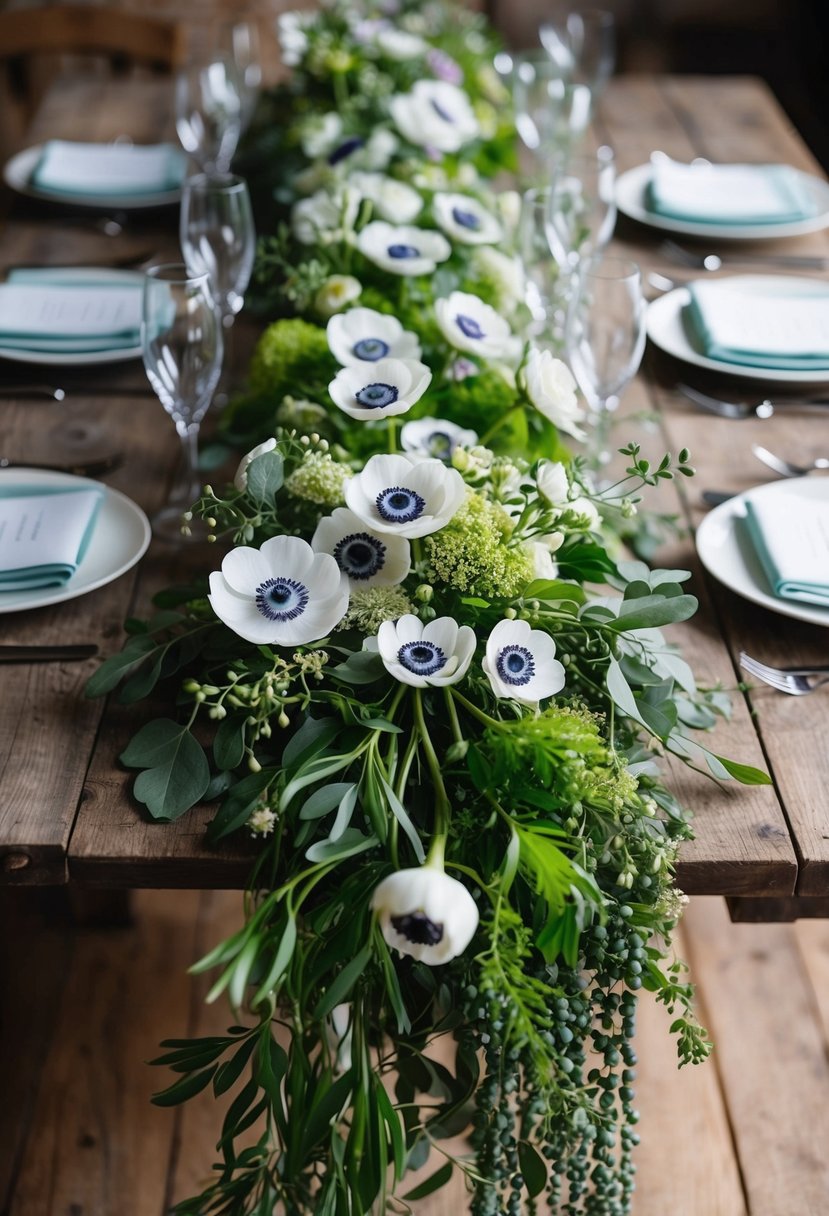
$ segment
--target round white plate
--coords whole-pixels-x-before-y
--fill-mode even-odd
[[[142,357],[141,345],[91,352],[47,352],[4,347],[0,343],[0,358],[22,363],[61,367],[88,366],[120,362]],[[109,279],[116,283],[131,279],[141,284],[145,276],[140,271],[91,267],[54,267],[49,276],[54,283],[64,279],[69,282],[82,284],[87,281],[105,281]]]
[[[115,193],[110,195],[96,193],[87,195],[75,193],[41,189],[30,181],[43,151],[43,145],[34,145],[14,155],[5,165],[3,171],[4,180],[10,188],[23,195],[45,201],[77,207],[86,207],[102,210],[132,211],[174,204],[180,200],[181,188],[128,195]]]
[[[693,344],[686,329],[683,312],[690,298],[686,287],[679,287],[648,303],[646,320],[648,336],[655,345],[670,355],[687,363],[721,373],[748,378],[754,381],[773,383],[812,384],[829,383],[829,370],[791,370],[754,367],[711,358],[699,352]],[[819,295],[825,298],[827,291],[826,283],[816,279],[777,275],[744,275],[709,281],[710,288],[718,281],[724,285],[745,284],[749,290],[753,287],[762,292],[773,288],[779,295],[789,294],[794,297]]]
[[[773,594],[758,557],[744,527],[745,512],[744,501],[745,497],[771,499],[784,493],[791,497],[793,484],[789,479],[766,484],[742,493],[714,508],[703,520],[696,532],[696,546],[702,564],[720,582],[742,597],[782,615],[820,625],[829,626],[829,609],[782,598]],[[805,479],[801,478],[797,490],[804,498],[826,502],[829,498],[829,478]]]
[[[646,203],[646,192],[652,169],[651,164],[642,164],[620,175],[616,184],[616,197],[618,210],[630,218],[655,228],[681,235],[707,237],[722,240],[760,240],[795,236],[822,230],[829,225],[829,183],[798,170],[804,185],[816,203],[816,213],[810,217],[794,221],[766,223],[729,224],[683,220],[659,215],[649,210]]]
[[[69,600],[95,590],[116,579],[136,564],[146,551],[151,539],[150,521],[138,505],[117,490],[104,486],[104,494],[88,549],[76,571],[66,585],[34,590],[0,591],[0,614],[28,610]],[[98,487],[101,483],[64,473],[23,468],[0,470],[0,486],[6,488],[16,486],[77,489],[88,485]]]

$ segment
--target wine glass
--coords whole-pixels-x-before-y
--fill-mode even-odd
[[[254,21],[246,20],[227,22],[222,28],[220,37],[221,53],[232,61],[236,68],[241,104],[241,132],[246,130],[254,113],[262,81],[262,68],[260,43],[258,26]]]
[[[241,134],[241,114],[240,77],[235,65],[228,59],[217,59],[209,63],[185,68],[177,75],[175,90],[176,116],[176,129],[183,148],[206,174],[227,173]]]
[[[585,397],[594,420],[593,453],[598,464],[605,464],[610,458],[608,444],[611,415],[618,407],[622,393],[638,370],[645,346],[645,305],[640,267],[630,260],[595,253],[579,264],[567,319],[566,346],[570,366]]]
[[[544,51],[516,55],[511,75],[516,127],[523,144],[537,162],[569,151],[585,132],[591,117],[591,93],[588,85],[566,81],[553,60]]]
[[[523,193],[518,228],[518,253],[523,265],[525,276],[525,301],[532,317],[526,332],[539,345],[554,348],[561,343],[566,315],[566,297],[568,274],[559,267],[551,253],[547,232],[547,218],[550,191],[548,187],[531,187]]]
[[[182,515],[201,493],[197,470],[198,436],[201,422],[210,404],[221,372],[222,356],[222,336],[219,315],[211,293],[207,274],[192,275],[184,264],[167,264],[150,268],[145,276],[141,331],[142,355],[148,378],[163,407],[173,419],[181,444],[182,461],[178,477],[165,505],[152,519],[153,532],[164,540],[182,541]]]
[[[256,238],[250,197],[245,179],[234,176],[213,177],[199,175],[186,180],[183,188],[180,218],[180,241],[185,262],[191,274],[206,274],[225,330],[225,377],[231,376],[233,371],[230,349],[230,332],[236,315],[241,310],[254,263]],[[226,399],[226,393],[219,393],[216,400]]]
[[[548,199],[547,234],[551,250],[560,267],[572,270],[582,258],[601,251],[612,236],[616,218],[615,181],[615,161],[613,151],[607,146],[601,146],[593,156],[576,155],[563,159],[553,173]]]
[[[612,12],[599,9],[586,9],[559,14],[556,19],[542,24],[539,28],[539,37],[543,47],[560,72],[569,80],[587,85],[595,97],[599,97],[613,72],[615,61],[615,22]]]

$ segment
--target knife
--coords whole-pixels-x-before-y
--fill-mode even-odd
[[[82,644],[28,645],[0,644],[0,663],[19,663],[84,660],[97,655],[99,647],[95,644]]]

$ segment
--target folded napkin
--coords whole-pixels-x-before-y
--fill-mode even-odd
[[[743,225],[792,222],[816,215],[817,205],[802,175],[789,166],[739,164],[727,165],[684,164],[667,160],[653,162],[646,194],[646,205],[659,216],[702,223]]]
[[[773,495],[761,494],[744,498],[746,510],[745,523],[746,531],[775,595],[784,598],[829,607],[829,492],[823,500],[801,494],[795,486],[782,489]]]
[[[84,143],[59,140],[46,142],[30,181],[40,190],[57,194],[108,195],[124,195],[149,194],[173,190],[180,186],[185,172],[185,159],[180,150],[169,144],[145,145]]]
[[[48,353],[85,353],[133,347],[140,343],[143,279],[137,275],[112,276],[104,274],[98,281],[87,271],[84,277],[77,272],[50,270],[29,270],[14,272],[0,287],[0,347]]]
[[[755,368],[821,372],[829,370],[829,288],[814,290],[810,280],[803,295],[793,294],[783,285],[777,289],[771,281],[749,277],[740,281],[720,280],[688,284],[689,300],[683,312],[689,339],[700,352],[712,359]]]
[[[103,487],[86,487],[66,490],[29,486],[4,487],[0,484],[0,593],[65,585],[75,572],[87,550],[104,493]]]

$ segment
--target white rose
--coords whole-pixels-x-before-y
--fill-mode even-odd
[[[536,479],[539,492],[551,505],[556,506],[566,502],[569,494],[569,480],[566,468],[562,462],[555,462],[544,459],[539,462]]]
[[[554,357],[551,352],[532,348],[527,359],[523,372],[524,382],[529,400],[553,425],[580,440],[585,439],[585,434],[579,425],[585,414],[578,403],[576,382],[570,370],[563,361]]]

